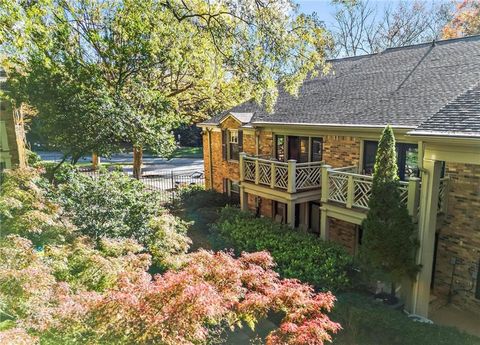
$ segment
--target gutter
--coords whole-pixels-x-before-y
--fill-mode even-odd
[[[210,190],[213,190],[213,167],[212,144],[211,133],[212,129],[210,128],[206,128],[208,141],[209,153],[209,164],[210,184]]]

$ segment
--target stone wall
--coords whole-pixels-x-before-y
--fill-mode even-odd
[[[436,258],[434,286],[434,294],[442,298],[447,298],[450,287],[453,267],[451,263],[451,258],[458,258],[462,263],[456,266],[456,273],[454,277],[454,289],[459,290],[453,298],[453,303],[463,308],[468,308],[480,313],[480,300],[475,298],[475,288],[472,274],[475,270],[475,265],[478,265],[480,258],[480,165],[453,164],[447,163],[447,174],[450,178],[450,184],[448,198],[447,215],[444,222],[439,224],[437,253]],[[470,291],[459,291],[461,290],[472,290]]]
[[[355,254],[356,247],[356,243],[357,235],[356,237],[357,229],[357,225],[333,218],[328,219],[329,224],[328,233],[328,240],[341,244],[351,255]]]

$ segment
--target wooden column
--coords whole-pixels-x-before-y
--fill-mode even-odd
[[[329,193],[329,187],[328,170],[331,169],[331,165],[323,165],[321,169],[322,169],[321,186],[321,202],[323,203],[328,201]]]
[[[287,222],[290,227],[294,228],[295,226],[295,202],[291,201],[287,201]]]
[[[247,211],[248,209],[248,195],[245,191],[245,189],[244,187],[240,185],[240,202],[241,210],[243,211]]]
[[[245,152],[241,152],[239,155],[239,178],[240,182],[244,181],[245,164],[245,160],[246,154]]]
[[[295,193],[296,191],[296,160],[288,160],[288,179],[287,192],[291,193]]]
[[[422,266],[416,281],[413,286],[411,309],[413,313],[426,317],[428,316],[430,294],[431,278],[433,267],[434,247],[438,204],[439,186],[442,166],[441,161],[429,160],[424,159],[423,163],[424,173],[423,172],[422,190],[420,200],[419,235],[419,239],[420,245],[417,256],[417,263]]]
[[[320,235],[321,239],[325,241],[328,240],[328,231],[329,226],[326,208],[324,207],[320,207]]]
[[[418,210],[420,191],[420,179],[416,177],[411,177],[408,182],[408,190],[407,207],[409,215],[411,216],[414,223],[417,221],[418,215]]]

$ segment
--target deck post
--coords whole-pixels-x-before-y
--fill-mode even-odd
[[[259,162],[258,158],[256,159],[255,160],[255,184],[257,184],[258,186],[260,179],[260,173]]]
[[[296,227],[295,226],[295,202],[290,200],[288,200],[287,203],[287,224],[292,228]]]
[[[328,172],[331,167],[330,165],[324,165],[320,168],[322,169],[321,186],[321,202],[324,203],[328,201],[329,193],[329,183]]]
[[[239,155],[239,168],[240,166],[239,173],[239,181],[242,182],[244,181],[245,161],[246,154],[245,152],[241,152]]]
[[[276,164],[274,162],[270,162],[271,166],[270,173],[271,171],[270,182],[270,188],[275,188],[276,176]]]
[[[240,186],[240,202],[241,210],[243,211],[247,211],[248,209],[248,195],[245,191],[245,187],[241,185]]]
[[[414,223],[418,220],[418,212],[420,184],[420,179],[416,177],[411,177],[408,182],[408,188],[407,207],[409,215],[411,216]]]
[[[326,207],[320,207],[320,235],[321,239],[325,241],[328,240],[328,231],[329,226]]]
[[[288,170],[287,168],[288,174],[288,179],[287,192],[290,193],[295,193],[296,191],[296,160],[288,160]]]
[[[354,201],[354,190],[355,188],[354,183],[354,179],[353,175],[348,175],[347,186],[347,190],[346,207],[351,209]]]
[[[422,192],[420,198],[419,235],[419,240],[420,244],[417,255],[417,263],[422,267],[416,280],[413,285],[412,302],[407,304],[411,306],[411,312],[428,318],[430,295],[430,290],[433,266],[434,248],[437,216],[440,179],[442,165],[441,161],[423,159],[423,163],[424,171],[422,185]]]

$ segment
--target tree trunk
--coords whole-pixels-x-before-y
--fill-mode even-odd
[[[100,158],[94,151],[92,154],[92,166],[93,170],[97,170],[99,168],[100,162]]]
[[[137,179],[141,178],[142,173],[141,168],[142,170],[142,165],[143,151],[141,146],[134,146],[133,151],[133,176]]]

